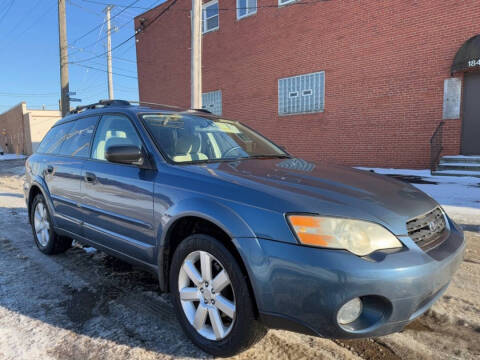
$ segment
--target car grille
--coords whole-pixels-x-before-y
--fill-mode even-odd
[[[408,234],[413,241],[424,251],[428,251],[441,244],[445,238],[443,234],[447,227],[445,215],[441,209],[438,207],[431,211],[408,221],[407,222],[407,226]]]

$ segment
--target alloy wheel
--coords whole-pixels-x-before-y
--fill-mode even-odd
[[[181,303],[184,313],[189,322],[200,335],[210,340],[222,340],[229,334],[234,325],[236,313],[236,306],[234,290],[229,276],[224,266],[211,254],[205,251],[194,251],[185,258],[179,273],[178,286]]]
[[[50,224],[48,220],[48,216],[46,207],[41,201],[35,206],[34,219],[34,227],[37,239],[41,246],[46,247],[50,239]]]

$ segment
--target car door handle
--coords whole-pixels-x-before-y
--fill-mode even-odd
[[[86,172],[84,178],[87,183],[95,183],[96,181],[96,175],[90,172]]]
[[[54,170],[54,167],[52,165],[48,165],[46,169],[46,171],[48,174],[52,174]]]

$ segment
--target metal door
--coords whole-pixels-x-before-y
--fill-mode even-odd
[[[466,73],[464,79],[463,110],[462,139],[461,146],[463,155],[480,155],[480,73]]]

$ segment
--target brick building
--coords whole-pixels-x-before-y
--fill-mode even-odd
[[[203,75],[204,106],[224,117],[242,121],[263,133],[295,155],[311,160],[324,160],[352,165],[392,167],[427,168],[430,161],[430,138],[443,120],[443,154],[480,154],[480,91],[480,35],[480,24],[477,19],[480,12],[480,0],[447,0],[443,1],[411,0],[333,0],[329,1],[275,0],[214,0],[204,2]],[[187,107],[190,103],[190,16],[191,0],[179,0],[153,24],[137,35],[137,57],[140,100]],[[137,17],[134,22],[137,29],[148,23],[175,0],[169,1]]]

